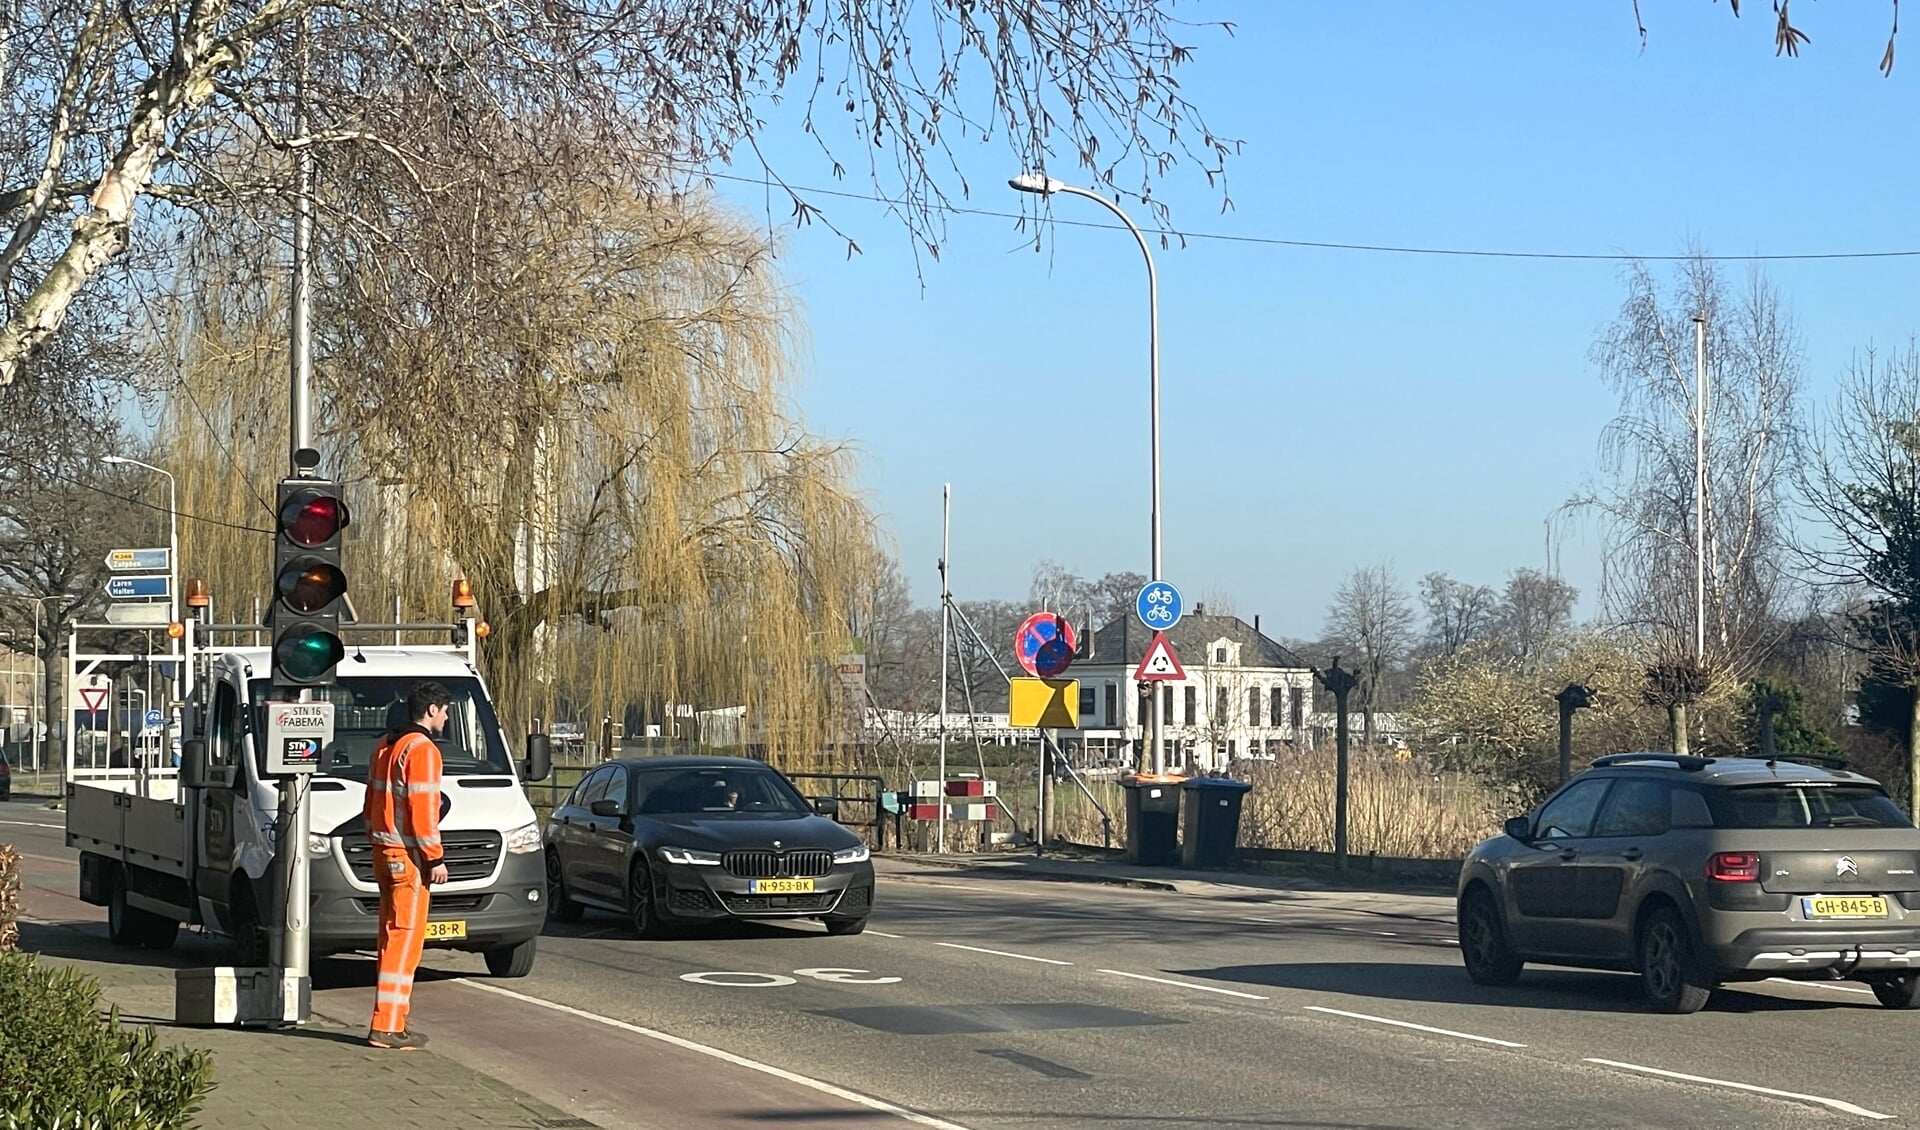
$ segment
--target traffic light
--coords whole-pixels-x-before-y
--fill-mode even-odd
[[[334,683],[336,665],[346,654],[340,635],[341,604],[349,586],[341,564],[342,532],[351,520],[338,484],[314,479],[292,479],[279,483],[274,559],[274,598],[269,623],[272,640],[272,682],[277,686],[314,686]]]

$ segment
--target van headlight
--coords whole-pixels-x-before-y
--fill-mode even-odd
[[[866,845],[861,844],[853,847],[842,849],[834,853],[833,860],[834,865],[859,863],[870,860],[870,850]]]
[[[331,847],[329,838],[323,834],[310,833],[308,837],[308,851],[310,856],[317,857],[324,857],[330,853]]]
[[[677,865],[719,866],[721,862],[720,853],[667,846],[659,849],[660,857],[667,863]]]
[[[542,836],[540,826],[536,821],[510,831],[505,838],[506,851],[515,854],[524,854],[539,850],[542,845]]]

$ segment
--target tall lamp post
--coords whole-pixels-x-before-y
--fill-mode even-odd
[[[1118,205],[1098,194],[1038,173],[1024,173],[1009,179],[1008,183],[1014,190],[1050,197],[1057,194],[1080,196],[1096,202],[1114,214],[1134,236],[1145,259],[1149,304],[1150,451],[1151,491],[1150,514],[1151,562],[1150,581],[1162,581],[1160,417],[1160,384],[1157,315],[1157,276],[1149,244],[1141,231]],[[1165,763],[1163,695],[1150,695],[1150,763],[1153,774],[1164,773]]]
[[[169,524],[169,623],[180,622],[178,518],[176,483],[172,473],[138,459],[117,455],[102,456],[102,462],[112,465],[130,465],[139,467],[163,476],[167,479],[169,498],[168,510]]]

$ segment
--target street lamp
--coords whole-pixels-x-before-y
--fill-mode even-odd
[[[167,479],[169,494],[168,516],[169,524],[169,623],[176,623],[180,621],[178,515],[175,477],[171,472],[134,458],[117,455],[102,456],[102,462],[111,465],[130,465],[139,467],[163,476]]]
[[[1024,173],[1009,179],[1008,184],[1015,190],[1049,197],[1058,194],[1080,196],[1096,202],[1117,216],[1137,240],[1146,263],[1149,301],[1150,427],[1151,500],[1150,505],[1151,569],[1150,581],[1162,581],[1160,418],[1160,384],[1157,315],[1157,277],[1149,245],[1143,233],[1117,205],[1103,196],[1038,173]],[[1164,697],[1155,693],[1151,698],[1150,756],[1152,773],[1164,773]]]

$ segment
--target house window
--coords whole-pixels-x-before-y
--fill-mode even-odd
[[[1229,718],[1230,702],[1228,688],[1222,687],[1217,689],[1216,700],[1214,712],[1216,725],[1225,725]]]
[[[1110,727],[1115,725],[1118,706],[1117,701],[1117,686],[1109,682],[1105,687],[1104,703],[1105,707],[1104,715],[1106,725]]]
[[[1227,662],[1228,656],[1228,648],[1225,646],[1220,646],[1215,649],[1215,653],[1214,657],[1216,662],[1221,663]]]
[[[1254,687],[1248,690],[1248,715],[1247,722],[1250,727],[1258,727],[1261,723],[1261,711],[1262,693],[1260,688]]]
[[[1197,696],[1197,688],[1188,685],[1184,691],[1185,723],[1189,727],[1198,725]]]
[[[1096,704],[1096,691],[1092,686],[1081,687],[1079,693],[1079,712],[1083,726],[1093,722]]]
[[[1286,715],[1285,698],[1286,689],[1282,687],[1274,687],[1271,692],[1270,700],[1269,725],[1276,728],[1281,726]]]
[[[1297,732],[1303,728],[1304,718],[1304,692],[1302,688],[1295,687],[1290,690],[1290,702],[1289,715],[1292,728]]]
[[[1162,715],[1163,722],[1170,721],[1174,718],[1174,688],[1169,684],[1163,686],[1162,705]]]
[[[1230,738],[1227,744],[1227,752],[1229,760],[1237,757],[1237,742]]]

